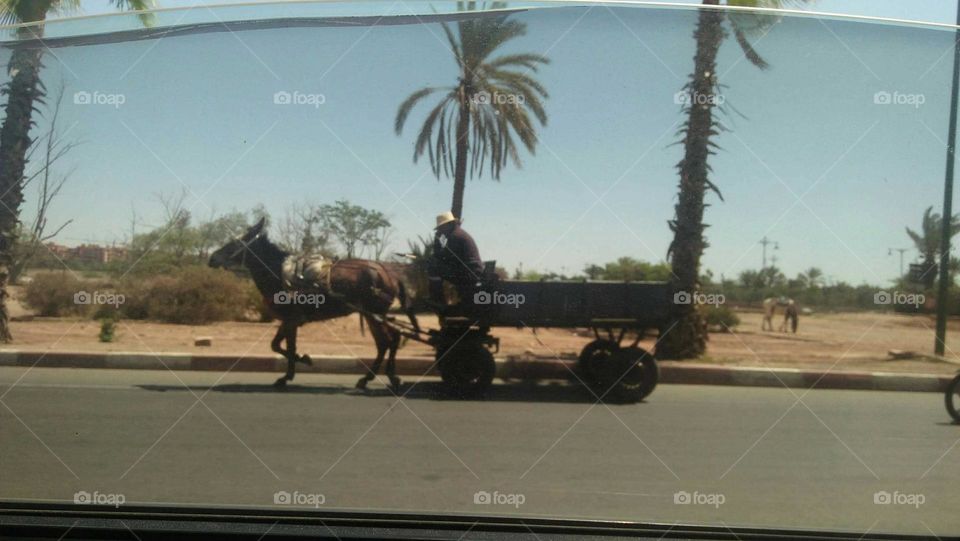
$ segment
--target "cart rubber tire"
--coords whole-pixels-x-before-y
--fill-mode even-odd
[[[608,402],[615,403],[635,403],[641,401],[652,393],[659,381],[659,366],[651,353],[639,347],[630,347],[621,349],[613,354],[602,366],[599,371],[600,383],[598,395]]]
[[[581,379],[588,385],[595,386],[599,384],[599,378],[600,368],[610,357],[614,353],[619,349],[619,345],[611,340],[601,339],[596,339],[587,344],[581,352],[578,361],[578,365]]]
[[[496,364],[492,353],[481,343],[464,341],[453,346],[451,350],[437,350],[437,356],[442,379],[451,393],[458,398],[469,398],[482,395],[489,390],[496,373]]]
[[[945,395],[945,401],[946,409],[953,419],[955,423],[960,423],[960,411],[958,411],[958,406],[960,406],[960,374],[958,374],[948,385]]]

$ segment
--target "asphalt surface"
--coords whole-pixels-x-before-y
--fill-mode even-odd
[[[661,385],[644,404],[599,406],[587,390],[566,385],[498,385],[486,400],[460,401],[444,398],[436,381],[408,379],[400,400],[376,382],[366,394],[353,391],[354,376],[301,375],[285,392],[271,388],[272,374],[61,369],[0,367],[0,500],[73,502],[76,496],[111,504],[179,504],[379,510],[637,520],[664,523],[716,524],[960,535],[960,426],[950,424],[940,396],[932,393],[814,390]]]

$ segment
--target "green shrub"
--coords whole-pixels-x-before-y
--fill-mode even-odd
[[[26,305],[37,312],[39,316],[56,317],[74,315],[83,315],[89,312],[91,305],[82,303],[83,295],[92,295],[97,288],[95,282],[79,279],[74,273],[63,271],[49,271],[45,272],[37,272],[25,288],[24,299]]]
[[[251,297],[247,282],[227,271],[201,266],[189,266],[166,275],[126,280],[120,287],[126,298],[121,310],[123,317],[134,319],[149,319],[178,324],[205,324],[217,321],[244,320],[251,308]]]
[[[99,336],[99,341],[106,343],[113,342],[115,338],[115,321],[111,318],[106,318],[101,320],[101,326]]]
[[[276,318],[268,308],[263,296],[254,283],[250,281],[247,289],[249,296],[248,301],[249,305],[248,310],[251,318],[259,322],[271,322]]]
[[[150,298],[150,288],[154,281],[154,278],[146,278],[127,276],[119,286],[119,290],[125,295],[124,303],[120,310],[120,315],[124,318],[128,319],[143,320],[149,318],[149,309],[148,302]]]
[[[708,307],[704,312],[704,317],[709,330],[716,332],[728,332],[740,324],[740,319],[732,309],[725,305],[717,305]]]

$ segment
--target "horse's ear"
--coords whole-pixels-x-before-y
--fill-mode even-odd
[[[249,240],[261,233],[265,225],[266,218],[262,217],[259,221],[248,230],[245,236],[245,239]]]

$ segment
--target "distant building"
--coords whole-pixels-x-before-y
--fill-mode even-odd
[[[55,243],[50,242],[45,245],[54,255],[66,262],[73,261],[104,264],[113,261],[126,258],[127,251],[126,247],[108,246],[103,246],[92,244],[84,244],[74,247],[69,247]]]
[[[66,246],[51,242],[49,242],[45,245],[52,254],[61,259],[67,258],[70,248]]]

